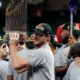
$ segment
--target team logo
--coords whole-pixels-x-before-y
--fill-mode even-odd
[[[44,27],[42,25],[38,25],[37,27],[36,25],[36,29],[41,29],[39,30],[44,31]]]

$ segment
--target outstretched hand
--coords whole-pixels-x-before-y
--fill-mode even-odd
[[[16,44],[16,43],[19,39],[19,33],[15,32],[10,32],[9,35],[10,44]]]
[[[10,41],[18,41],[19,37],[19,33],[15,32],[11,32],[10,31],[9,36]]]

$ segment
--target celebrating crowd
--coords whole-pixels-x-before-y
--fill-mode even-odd
[[[35,27],[34,32],[29,35],[28,33],[24,33],[24,34],[19,32],[13,31],[15,32],[9,32],[8,35],[8,39],[6,43],[3,38],[2,40],[1,38],[0,43],[0,80],[80,80],[80,45],[79,39],[80,35],[80,31],[79,26],[75,23],[74,22],[72,30],[73,34],[71,36],[70,33],[70,23],[66,23],[61,26],[62,31],[59,33],[58,34],[58,35],[62,36],[60,37],[62,40],[60,44],[58,40],[57,39],[57,35],[56,36],[52,34],[52,30],[50,25],[46,23],[40,23]]]

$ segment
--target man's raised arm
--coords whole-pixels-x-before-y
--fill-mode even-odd
[[[25,59],[21,57],[17,54],[17,45],[18,47],[17,43],[19,38],[19,33],[14,32],[10,32],[12,33],[9,33],[9,37],[10,41],[9,42],[10,48],[10,52],[13,66],[15,70],[19,73],[19,72],[23,72],[23,71],[27,70],[28,66],[29,68],[29,64],[27,60],[28,59]]]

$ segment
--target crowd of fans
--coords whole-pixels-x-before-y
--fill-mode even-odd
[[[0,39],[0,80],[80,80],[80,38],[79,40],[80,34],[80,27],[75,23],[74,22],[73,27],[72,29],[73,35],[70,35],[70,23],[66,23],[60,26],[61,28],[60,32],[61,33],[57,32],[57,35],[53,35],[52,32],[52,30],[49,24],[45,23],[40,23],[35,27],[34,32],[30,33],[32,34],[17,32],[10,32],[8,33],[6,38]],[[60,37],[60,43],[59,40],[57,38],[58,37]],[[61,36],[56,36],[59,35]],[[59,31],[58,29],[57,31]]]

